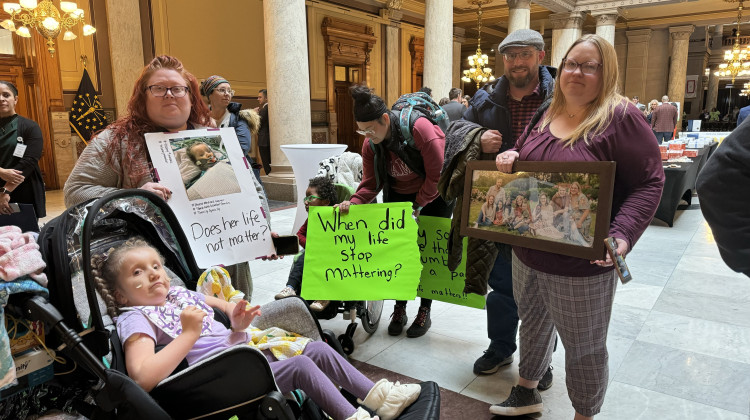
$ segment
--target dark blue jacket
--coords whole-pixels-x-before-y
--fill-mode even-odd
[[[248,155],[252,149],[252,135],[247,121],[239,116],[239,112],[241,108],[241,103],[231,102],[230,103],[227,108],[230,113],[229,126],[234,128],[239,142],[244,155]]]
[[[499,131],[503,139],[503,145],[498,153],[502,152],[513,147],[516,141],[512,137],[512,117],[507,105],[507,94],[509,87],[509,81],[503,76],[492,83],[487,84],[474,95],[468,108],[465,112],[463,118],[487,128]],[[540,93],[545,100],[551,97],[554,91],[556,68],[548,66],[539,66]]]

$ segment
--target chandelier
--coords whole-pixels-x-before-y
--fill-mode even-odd
[[[746,82],[743,86],[743,89],[740,91],[739,96],[748,96],[749,93],[750,95],[750,82]]]
[[[493,81],[495,78],[492,74],[492,69],[488,67],[484,67],[489,64],[488,56],[482,53],[481,46],[482,5],[491,3],[494,0],[469,0],[470,4],[478,6],[477,14],[478,18],[478,32],[477,49],[474,55],[468,57],[468,60],[470,68],[463,71],[464,76],[461,78],[465,82],[475,81],[477,89],[480,87],[480,83],[485,83],[489,81]]]
[[[64,31],[63,40],[72,40],[78,37],[69,29],[78,24],[83,24],[82,32],[85,37],[91,35],[97,31],[93,26],[84,23],[84,10],[80,9],[75,2],[67,1],[60,1],[61,13],[50,0],[43,0],[39,2],[35,0],[20,0],[19,3],[3,3],[3,10],[9,14],[11,18],[0,22],[0,26],[22,37],[31,38],[31,28],[36,29],[47,41],[48,50],[53,57],[55,50],[55,40],[63,29]],[[16,21],[22,26],[16,28]]]
[[[737,75],[741,76],[750,74],[750,61],[747,61],[750,56],[750,50],[740,47],[740,25],[742,17],[743,4],[743,0],[739,0],[737,23],[737,29],[735,41],[732,49],[725,50],[724,58],[724,62],[719,65],[719,70],[715,72],[716,76],[731,76],[733,84]],[[724,0],[731,3],[737,0]]]

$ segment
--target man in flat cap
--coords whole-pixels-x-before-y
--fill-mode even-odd
[[[540,33],[529,29],[519,29],[508,35],[498,46],[498,51],[503,55],[504,75],[493,82],[486,85],[475,94],[463,118],[487,129],[481,136],[482,159],[494,159],[498,154],[514,146],[517,138],[521,135],[541,104],[553,94],[556,68],[541,65],[545,56],[544,41]],[[499,251],[489,277],[489,285],[492,289],[486,300],[488,335],[491,341],[489,347],[475,363],[473,370],[475,374],[490,374],[513,362],[513,355],[517,348],[516,337],[519,320],[512,287],[511,247],[506,244],[497,244]],[[539,383],[539,390],[547,390],[552,384],[551,367]],[[504,202],[508,197],[496,198],[495,203]]]

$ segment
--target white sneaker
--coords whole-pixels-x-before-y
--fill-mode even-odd
[[[315,300],[310,306],[311,311],[320,312],[322,311],[329,305],[330,301],[328,300]]]
[[[358,407],[357,411],[351,416],[345,420],[380,420],[380,419],[377,415],[373,417],[370,416],[369,412],[363,408],[362,407]]]
[[[277,300],[292,296],[296,296],[297,295],[294,289],[288,286],[287,286],[274,296],[275,300]]]

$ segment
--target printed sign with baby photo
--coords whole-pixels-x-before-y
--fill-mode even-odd
[[[192,130],[175,133],[146,133],[147,148],[159,182],[171,190],[172,195],[168,202],[178,219],[187,236],[198,265],[204,267],[222,264],[231,265],[274,253],[269,226],[255,187],[254,174],[243,153],[233,128]]]

